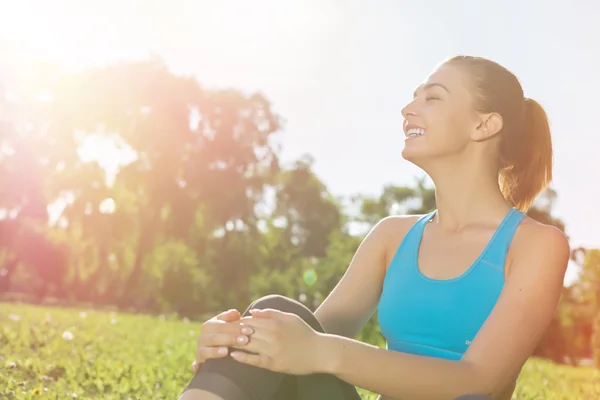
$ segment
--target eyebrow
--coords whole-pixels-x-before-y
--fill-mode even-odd
[[[432,87],[439,87],[443,89],[448,93],[450,94],[450,92],[446,86],[440,83],[438,83],[432,82],[434,83],[429,83],[422,85],[417,88],[413,94],[413,97],[417,97],[417,92],[420,88],[427,89],[431,88]]]

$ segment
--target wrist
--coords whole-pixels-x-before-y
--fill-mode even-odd
[[[319,373],[335,375],[340,361],[340,356],[338,339],[340,339],[334,335],[321,333],[318,333],[315,351],[316,358],[315,373]]]

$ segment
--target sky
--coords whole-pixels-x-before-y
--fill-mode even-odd
[[[123,59],[135,59],[153,53],[161,55],[174,72],[195,75],[204,86],[217,88],[232,87],[265,94],[284,122],[280,138],[285,162],[309,153],[315,158],[314,170],[334,195],[378,194],[385,184],[410,185],[423,173],[401,157],[403,141],[401,108],[410,101],[415,87],[445,58],[458,54],[482,55],[502,64],[519,76],[526,95],[540,102],[548,113],[553,133],[555,155],[553,188],[558,195],[553,214],[564,221],[573,246],[600,247],[600,214],[596,206],[600,204],[598,130],[594,121],[600,105],[600,49],[597,44],[600,33],[600,4],[590,0],[552,1],[479,1],[329,0],[243,1],[169,0],[38,1],[27,0],[15,1],[0,0],[0,38],[24,54],[38,54],[73,68]]]

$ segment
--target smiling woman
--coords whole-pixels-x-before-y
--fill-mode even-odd
[[[478,57],[462,56],[443,61],[417,90],[412,101],[402,109],[406,139],[402,157],[423,169],[434,180],[437,210],[425,215],[385,217],[363,240],[343,278],[314,314],[292,300],[277,295],[260,298],[242,314],[232,309],[206,322],[198,340],[196,374],[182,395],[180,400],[359,399],[354,385],[380,394],[386,399],[436,400],[482,398],[510,400],[519,372],[536,347],[551,320],[559,299],[569,256],[569,243],[561,231],[528,218],[524,212],[552,178],[552,148],[549,127],[544,110],[534,101],[525,97],[517,77],[493,61]],[[353,339],[377,309],[387,348],[382,349]]]

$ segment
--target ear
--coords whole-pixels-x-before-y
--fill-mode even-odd
[[[487,140],[493,137],[500,132],[503,126],[503,121],[502,116],[497,113],[488,113],[486,114],[481,114],[479,117],[479,123],[475,130],[471,133],[471,139],[478,142]]]

